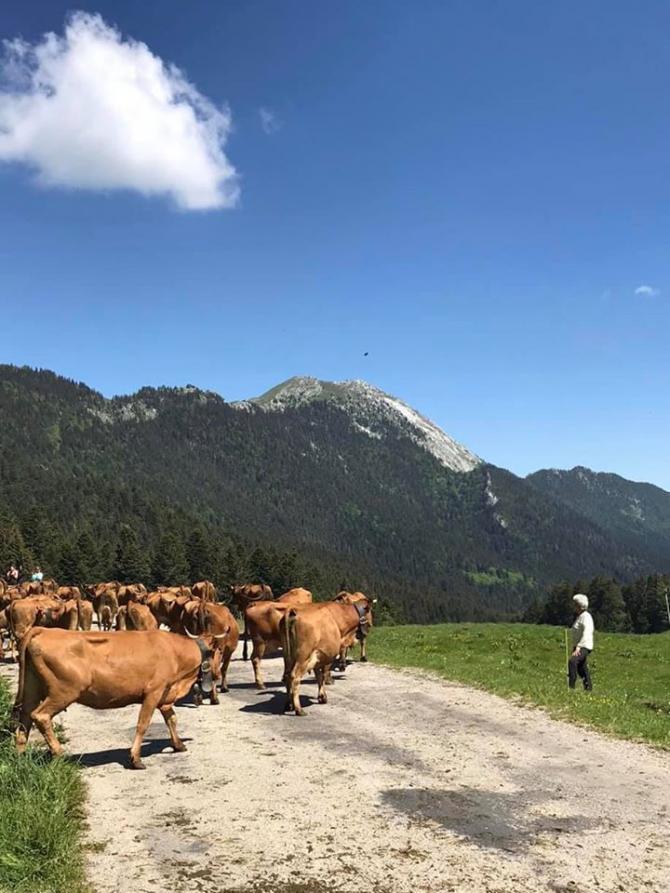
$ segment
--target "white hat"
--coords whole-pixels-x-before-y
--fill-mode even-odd
[[[580,593],[573,596],[573,601],[578,605],[584,609],[588,609],[589,601],[586,595]]]

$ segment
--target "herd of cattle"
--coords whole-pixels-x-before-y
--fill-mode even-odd
[[[19,682],[12,720],[18,749],[24,751],[33,723],[40,730],[54,756],[63,751],[51,724],[54,717],[75,702],[101,710],[141,703],[136,732],[130,752],[130,767],[144,768],[140,756],[142,740],[156,708],[163,715],[174,751],[186,750],[177,732],[174,703],[190,693],[198,706],[207,696],[212,704],[218,704],[217,687],[227,693],[227,671],[241,633],[231,609],[216,600],[216,589],[210,581],[200,581],[191,586],[163,587],[149,593],[143,584],[101,583],[85,587],[59,586],[51,579],[8,587],[0,581],[0,658],[4,657],[7,636],[12,658],[19,661]],[[360,643],[362,661],[366,660],[366,638],[371,626],[373,601],[361,593],[341,592],[330,601],[314,603],[308,589],[293,589],[275,599],[270,588],[259,583],[231,586],[230,600],[244,619],[243,660],[248,660],[247,640],[252,642],[251,660],[256,687],[265,688],[260,665],[265,654],[282,648],[287,699],[285,709],[303,715],[298,689],[305,674],[313,670],[317,682],[319,703],[326,703],[332,667],[345,668],[347,652],[357,639]]]

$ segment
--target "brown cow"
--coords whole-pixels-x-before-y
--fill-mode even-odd
[[[158,623],[149,606],[138,602],[131,601],[124,605],[120,606],[116,618],[116,626],[117,630],[141,631],[158,629]]]
[[[312,593],[305,589],[291,589],[274,601],[262,601],[249,605],[245,611],[245,625],[253,645],[251,659],[256,687],[262,690],[265,686],[261,670],[261,662],[266,652],[277,650],[281,645],[281,638],[279,628],[279,622],[288,607],[309,604],[312,600]]]
[[[78,618],[78,625],[80,630],[85,631],[90,631],[92,627],[93,617],[93,606],[91,602],[82,598],[77,600]]]
[[[66,601],[72,599],[81,599],[81,593],[79,587],[75,586],[61,586],[56,589],[54,594],[56,597]]]
[[[11,635],[10,624],[7,606],[0,611],[0,660],[4,660],[5,653],[4,650],[4,635],[7,634],[10,648],[10,653],[13,660],[16,660],[15,646],[14,639]]]
[[[203,580],[195,583],[191,586],[191,592],[193,596],[207,602],[214,602],[216,599],[216,589],[213,583],[207,580]]]
[[[112,630],[119,608],[116,589],[109,588],[102,591],[97,597],[93,604],[96,608],[98,627],[105,631]]]
[[[334,667],[344,672],[346,668],[347,653],[358,637],[360,645],[360,662],[367,662],[367,650],[366,652],[367,638],[372,622],[370,622],[354,633],[350,638],[342,643],[342,648],[337,660],[334,663]],[[364,603],[368,599],[363,593],[358,591],[353,593],[345,591],[341,591],[331,600],[336,603],[349,604]],[[371,603],[375,604],[377,600],[373,599]]]
[[[51,596],[36,596],[13,600],[9,607],[9,620],[11,632],[18,643],[34,625],[47,625],[51,626],[59,622],[68,610],[65,602]]]
[[[146,587],[142,584],[129,584],[119,586],[116,595],[119,606],[125,605],[131,602],[141,602],[146,601],[147,591]]]
[[[280,631],[284,653],[285,672],[284,676],[287,692],[285,711],[293,709],[298,716],[305,714],[300,704],[299,689],[302,678],[309,670],[314,670],[318,687],[318,703],[327,703],[325,684],[328,668],[339,654],[343,642],[359,629],[372,621],[372,603],[367,600],[351,605],[332,602],[305,606],[298,609],[290,606],[280,621]]]
[[[177,734],[173,703],[187,694],[199,677],[203,657],[198,643],[187,638],[160,631],[106,633],[102,632],[73,632],[64,630],[35,628],[22,640],[19,685],[13,713],[13,724],[18,752],[24,752],[33,721],[43,735],[52,754],[56,756],[62,754],[62,747],[53,730],[52,719],[74,702],[96,709],[109,709],[137,703],[141,704],[135,736],[130,751],[130,766],[135,769],[145,768],[141,760],[142,740],[155,709],[159,709],[167,725],[173,749],[182,752],[187,749]],[[202,643],[218,672],[218,655],[211,636]]]
[[[273,599],[273,593],[271,588],[266,584],[237,584],[230,587],[231,602],[239,608],[243,615],[245,621],[243,639],[243,659],[245,662],[248,658],[248,632],[246,618],[246,608],[253,603],[263,600],[267,601]]]
[[[184,629],[181,621],[183,608],[188,603],[194,599],[187,587],[185,595],[177,595],[173,592],[166,589],[150,593],[146,599],[146,603],[159,625],[165,625],[173,632],[183,633]]]
[[[117,594],[121,584],[115,581],[111,581],[85,586],[86,595],[91,599],[97,619],[98,628],[102,628],[102,615],[104,612],[105,618],[105,623],[109,625],[105,628],[111,628],[111,625],[114,621],[118,607],[118,601]]]
[[[226,605],[192,601],[184,607],[182,618],[185,630],[188,634],[195,635],[210,634],[224,636],[218,642],[217,646],[221,652],[221,678],[220,683],[221,691],[225,693],[229,691],[227,684],[227,673],[232,656],[236,649],[239,639],[239,628],[236,620]]]

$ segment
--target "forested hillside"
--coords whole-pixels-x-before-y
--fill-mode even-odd
[[[582,466],[569,470],[545,469],[528,476],[527,480],[537,489],[575,510],[627,544],[633,550],[645,550],[661,566],[667,568],[670,554],[670,493],[652,484],[627,480],[616,474],[595,472]]]
[[[625,579],[657,569],[645,547],[625,549],[617,538],[575,510],[506,471],[487,465],[398,401],[354,382],[294,399],[295,387],[283,391],[289,397],[231,405],[215,394],[190,387],[143,389],[134,395],[107,400],[95,391],[49,372],[0,366],[0,508],[3,516],[0,561],[37,559],[64,581],[106,577],[141,578],[161,583],[209,575],[222,585],[241,579],[260,578],[278,587],[304,583],[325,597],[344,584],[364,589],[382,598],[386,615],[422,621],[515,615],[554,580],[602,573]]]

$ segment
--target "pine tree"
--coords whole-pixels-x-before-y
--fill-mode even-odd
[[[166,531],[160,540],[154,556],[153,565],[153,581],[159,585],[181,585],[189,582],[189,567],[183,542],[173,531]]]
[[[59,582],[63,585],[80,585],[91,580],[88,566],[83,559],[80,551],[76,542],[66,542],[62,549],[57,573]]]
[[[596,627],[604,630],[616,632],[630,630],[630,620],[620,587],[615,580],[600,577],[596,577],[590,583],[587,592],[590,611],[593,615]]]
[[[137,535],[134,529],[125,524],[120,527],[119,538],[116,553],[116,564],[114,576],[122,583],[145,582],[149,580],[150,570],[148,555],[139,545]]]
[[[21,524],[21,530],[25,544],[45,572],[51,574],[57,574],[60,560],[60,555],[63,544],[53,525],[41,508],[34,506],[25,516]]]
[[[17,524],[9,522],[0,526],[0,572],[4,574],[11,564],[17,565],[24,575],[28,574],[34,562],[33,555],[27,547]]]
[[[574,605],[572,601],[573,587],[570,583],[564,581],[551,587],[550,591],[541,616],[541,623],[563,626],[569,626],[572,622],[574,611]]]
[[[249,578],[248,560],[242,545],[239,543],[228,548],[223,557],[222,563],[221,580],[224,587],[246,582]]]
[[[195,527],[189,536],[186,546],[186,557],[190,579],[190,583],[205,579],[216,581],[218,577],[216,562],[216,552],[213,542],[206,534],[202,527]]]
[[[250,579],[254,582],[271,585],[274,575],[274,571],[272,557],[270,553],[260,547],[256,547],[250,555],[249,561]]]

